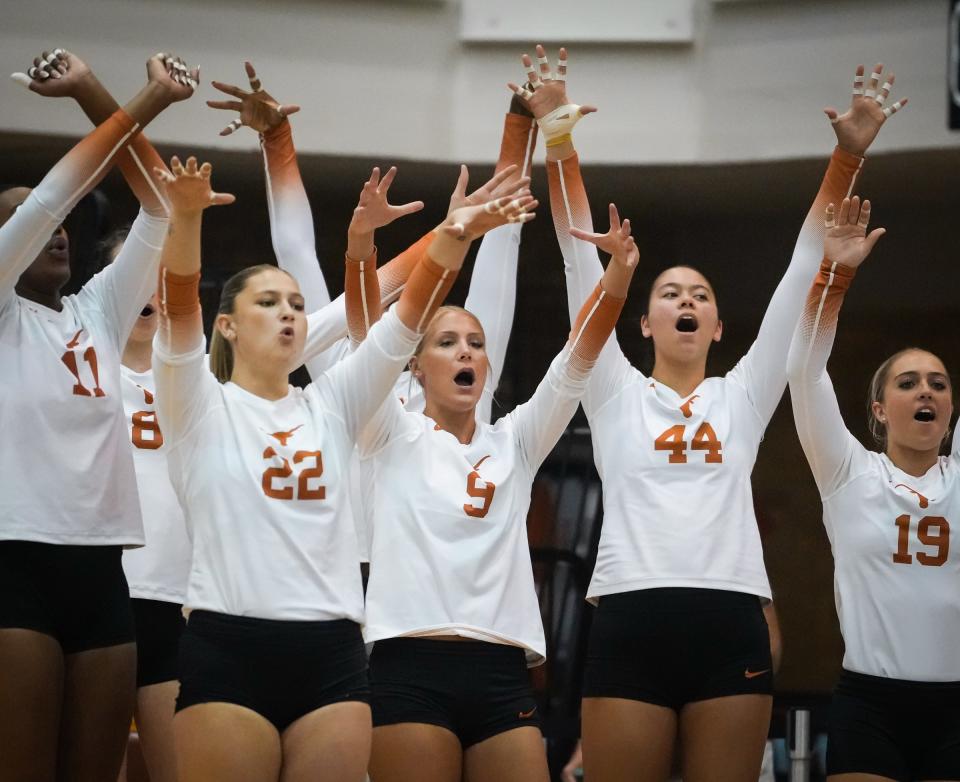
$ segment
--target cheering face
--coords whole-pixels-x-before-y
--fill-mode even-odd
[[[722,324],[719,319],[715,295],[711,286],[704,276],[692,268],[679,266],[663,271],[654,282],[651,290],[648,312],[641,320],[642,334],[653,339],[657,355],[676,362],[704,361],[711,343],[721,340]]]
[[[899,357],[891,366],[883,391],[883,401],[872,403],[872,412],[886,429],[888,452],[891,445],[918,451],[938,449],[946,435],[953,410],[952,387],[944,365],[938,357],[925,351],[913,350]]]
[[[67,233],[63,226],[58,226],[47,243],[31,264],[21,275],[18,281],[18,288],[50,296],[56,296],[69,279],[70,275],[69,256],[69,243]],[[31,192],[29,188],[10,188],[0,194],[0,225],[6,223]]]
[[[287,373],[299,366],[305,341],[307,326],[304,310],[304,300],[297,283],[291,276],[276,268],[251,275],[242,291],[236,298],[233,313],[217,315],[216,326],[233,347],[235,364],[245,363],[250,366],[267,366],[282,363]]]
[[[466,412],[475,408],[481,396],[486,380],[488,365],[483,328],[475,317],[468,313],[456,310],[443,311],[433,319],[424,337],[422,350],[410,363],[414,375],[423,387],[426,401],[429,406],[454,412]]]

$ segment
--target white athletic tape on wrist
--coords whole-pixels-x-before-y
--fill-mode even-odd
[[[583,116],[580,112],[580,106],[576,104],[567,104],[557,108],[537,121],[541,131],[544,135],[546,141],[565,135],[570,134],[574,126]]]
[[[882,109],[886,118],[888,118],[902,108],[903,104],[902,102],[898,100],[893,104]]]

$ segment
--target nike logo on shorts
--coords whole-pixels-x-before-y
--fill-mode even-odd
[[[749,669],[745,669],[744,674],[745,679],[752,679],[767,673],[771,670],[769,669],[765,669],[758,671],[750,671]]]
[[[522,712],[522,711],[518,713],[518,718],[523,719],[527,719],[533,716],[537,708],[535,705],[532,709],[527,712]]]

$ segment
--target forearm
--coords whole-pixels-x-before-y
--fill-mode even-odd
[[[154,168],[164,168],[164,163],[146,137],[141,133],[134,137],[130,144],[117,158],[117,164],[126,182],[146,212],[155,216],[168,216],[169,207],[162,195],[152,175]],[[118,108],[117,102],[91,71],[85,78],[74,95],[75,99],[83,112],[94,125],[99,125],[113,114]]]
[[[355,346],[366,338],[370,328],[380,317],[381,311],[379,286],[376,267],[377,254],[374,249],[362,260],[355,260],[350,256],[349,249],[346,261],[345,289],[347,324],[348,333],[351,341]]]
[[[403,324],[419,333],[423,332],[438,307],[442,304],[454,282],[464,259],[469,242],[456,239],[440,231],[424,250],[419,262],[411,274],[397,305],[397,314]]]
[[[263,154],[268,208],[272,243],[279,266],[298,280],[309,311],[317,310],[330,302],[330,295],[316,253],[315,231],[312,212],[299,169],[289,121],[284,119],[280,124],[261,135],[261,146]]]

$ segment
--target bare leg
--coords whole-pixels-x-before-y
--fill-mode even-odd
[[[100,782],[117,778],[123,759],[128,738],[135,697],[136,647],[132,642],[66,655],[63,696],[59,739],[58,778],[72,782]]]
[[[275,782],[279,778],[281,763],[281,742],[277,731],[269,721],[252,710],[233,704],[217,702],[191,706],[176,714],[173,721],[178,777],[179,782],[211,782],[215,780],[229,780],[233,782]]]
[[[174,680],[138,688],[136,695],[136,707],[135,714],[140,742],[140,747],[151,782],[177,782],[174,746],[173,720],[176,700],[180,684]]]
[[[0,634],[0,705],[0,752],[3,758],[0,770],[1,782],[53,782],[56,775],[57,748],[63,687],[63,657],[59,643],[53,637],[28,629],[1,629]]]
[[[683,778],[686,782],[754,782],[758,779],[770,722],[772,696],[748,694],[724,697],[690,703],[681,710],[680,725]]]
[[[516,728],[496,735],[468,748],[463,758],[464,782],[549,782],[549,774],[542,734],[538,728],[530,726]]]
[[[372,726],[370,708],[367,704],[354,701],[332,704],[305,715],[290,725],[282,735],[282,758],[281,782],[364,782],[370,757]]]
[[[617,698],[584,698],[582,706],[582,738],[585,779],[595,782],[664,782],[669,777],[677,731],[677,713],[670,708],[633,700]]]
[[[370,772],[371,782],[408,782],[415,779],[419,782],[461,782],[462,753],[460,743],[456,735],[442,727],[419,723],[401,723],[374,728]]]

